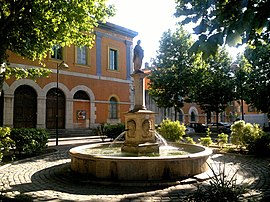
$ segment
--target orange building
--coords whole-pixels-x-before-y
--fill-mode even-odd
[[[123,27],[110,23],[101,24],[95,30],[96,39],[93,48],[83,47],[77,47],[73,45],[69,47],[61,47],[56,45],[52,54],[49,54],[45,61],[46,66],[52,71],[48,78],[39,78],[35,81],[30,79],[22,79],[16,80],[13,78],[9,79],[4,82],[3,91],[0,101],[0,126],[43,128],[52,129],[56,127],[66,129],[93,127],[101,123],[118,123],[124,121],[123,114],[131,109],[133,105],[133,99],[131,91],[132,80],[130,76],[132,69],[132,59],[133,39],[138,33]],[[36,68],[40,67],[37,61],[31,61],[23,58],[12,53],[8,53],[9,57],[8,59],[11,67]],[[64,64],[68,64],[68,68],[64,68]]]

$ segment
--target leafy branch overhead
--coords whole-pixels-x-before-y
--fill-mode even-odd
[[[229,0],[225,1],[221,0],[203,0],[199,1],[195,0],[176,0],[176,10],[175,17],[183,17],[182,24],[195,23],[194,33],[199,36],[198,40],[192,45],[191,51],[196,52],[202,51],[205,58],[216,53],[219,45],[227,44],[230,46],[236,46],[252,41],[257,38],[256,34],[265,41],[269,41],[270,26],[269,21],[270,23],[270,1],[268,0],[249,1],[245,0]]]
[[[62,46],[68,46],[71,44],[92,46],[94,42],[94,28],[98,26],[98,23],[103,21],[114,13],[114,8],[106,5],[106,0],[89,0],[73,1],[59,0],[55,1],[45,0],[29,0],[13,1],[5,0],[0,2],[0,64],[7,59],[6,51],[8,50],[30,59],[40,59],[44,58],[54,45],[58,44]]]
[[[16,54],[32,60],[38,60],[42,61],[52,49],[53,45],[67,46],[74,44],[78,46],[87,46],[91,47],[94,43],[95,37],[94,28],[98,26],[98,23],[103,22],[115,12],[114,7],[106,5],[107,0],[85,0],[75,1],[59,0],[55,1],[47,0],[22,0],[18,1],[10,0],[0,0],[0,68],[0,95],[1,93],[4,79],[9,77],[12,74],[19,78],[23,78],[28,77],[35,78],[42,75],[46,75],[50,72],[42,68],[30,68],[25,69],[15,68],[11,66],[7,67],[8,61],[8,56],[7,52],[10,51]]]
[[[47,77],[51,72],[52,71],[46,68],[29,68],[11,67],[7,67],[6,71],[5,72],[5,79],[9,79],[11,76],[15,76],[16,79],[28,78],[36,80],[34,79],[41,77]]]

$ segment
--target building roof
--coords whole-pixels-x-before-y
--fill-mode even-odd
[[[109,31],[112,32],[119,34],[124,35],[128,37],[134,38],[135,37],[138,35],[138,32],[134,31],[124,27],[108,22],[104,23],[100,23],[98,27]]]

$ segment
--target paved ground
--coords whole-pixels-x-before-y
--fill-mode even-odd
[[[135,202],[144,201],[148,202],[153,201],[187,201],[188,194],[196,189],[196,184],[180,184],[175,186],[155,187],[134,187],[106,185],[100,185],[92,184],[88,181],[79,180],[69,171],[69,164],[70,160],[68,154],[69,149],[77,145],[88,143],[93,143],[99,141],[99,139],[93,138],[88,138],[83,140],[80,138],[70,138],[64,139],[60,138],[58,146],[55,146],[55,140],[50,140],[49,144],[49,148],[58,149],[54,153],[20,161],[5,165],[0,167],[0,188],[2,193],[12,195],[20,193],[25,193],[34,197],[36,201],[64,201],[68,202],[75,201],[98,201],[124,202],[133,201]],[[270,159],[256,158],[251,156],[227,155],[214,154],[211,158],[215,166],[226,164],[225,170],[230,177],[233,174],[238,170],[237,175],[237,182],[243,184],[248,184],[249,191],[241,201],[270,201],[270,169],[269,167]]]

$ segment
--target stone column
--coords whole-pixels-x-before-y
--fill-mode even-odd
[[[70,129],[74,128],[73,119],[73,99],[66,99],[66,118],[65,116],[66,120],[65,127],[66,129]]]
[[[135,104],[134,111],[143,110],[145,110],[146,109],[145,104],[145,93],[144,91],[145,87],[144,83],[144,79],[146,75],[144,72],[140,71],[137,71],[131,75],[134,79],[135,98]]]
[[[46,128],[46,97],[44,96],[40,97],[38,97],[37,100],[37,128]]]
[[[14,95],[4,95],[4,115],[3,119],[4,121],[3,125],[7,127],[13,127],[13,111]]]

